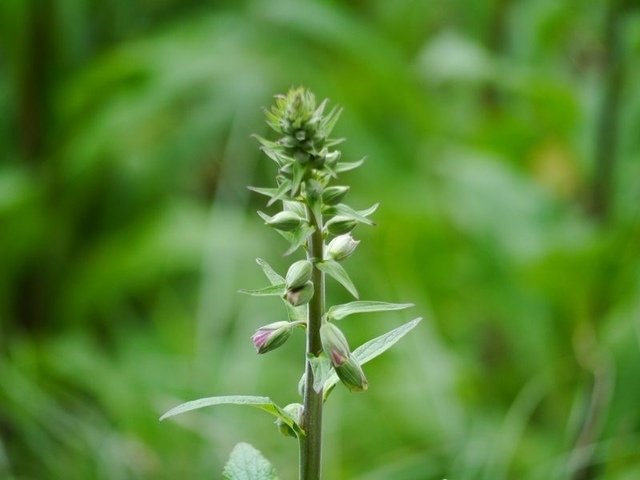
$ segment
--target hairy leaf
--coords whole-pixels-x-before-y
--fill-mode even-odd
[[[264,259],[260,258],[256,258],[256,261],[261,268],[268,279],[272,285],[285,284],[285,279],[274,270]]]
[[[259,451],[249,444],[244,442],[236,445],[232,451],[228,460],[224,468],[223,475],[223,480],[277,480],[277,475],[274,467],[263,456]]]

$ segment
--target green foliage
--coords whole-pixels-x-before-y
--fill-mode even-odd
[[[522,0],[518,2],[260,1],[65,2],[7,0],[0,3],[0,384],[0,478],[217,478],[232,447],[243,438],[260,447],[286,478],[296,477],[296,455],[289,442],[267,428],[247,431],[248,420],[260,425],[261,413],[241,408],[202,410],[159,424],[156,417],[173,405],[206,392],[264,393],[282,406],[295,392],[290,380],[300,375],[301,347],[290,340],[273,355],[254,357],[248,331],[272,320],[300,320],[300,309],[273,297],[252,301],[236,294],[237,289],[263,285],[250,259],[261,255],[283,274],[290,263],[278,256],[280,237],[266,235],[254,214],[269,198],[245,189],[247,183],[272,187],[272,163],[260,158],[250,134],[268,137],[256,112],[269,103],[272,93],[302,83],[345,107],[335,137],[349,137],[334,171],[351,187],[346,199],[357,210],[379,200],[375,230],[355,230],[362,244],[345,265],[362,298],[414,303],[425,318],[418,329],[382,361],[364,364],[371,386],[364,399],[337,388],[325,421],[335,440],[327,448],[324,476],[335,480],[569,478],[586,465],[594,479],[634,479],[639,476],[638,335],[640,246],[637,240],[640,165],[638,161],[638,9],[634,2]],[[382,333],[379,321],[409,321],[400,310],[370,322],[367,312],[339,324],[355,347]],[[600,175],[596,158],[603,153],[614,162],[607,220],[587,208]],[[607,61],[607,23],[619,39],[615,62]],[[619,79],[617,107],[605,102],[610,73]],[[326,294],[338,303],[349,303],[348,292],[331,283]],[[330,234],[345,234],[356,226],[335,215]],[[359,171],[345,171],[346,165],[366,152],[369,158]],[[616,148],[605,147],[601,123],[608,126]],[[616,21],[610,6],[625,4]]]
[[[277,476],[274,467],[263,457],[261,453],[249,444],[245,443],[239,443],[234,448],[227,463],[224,468],[223,475],[224,480],[277,480]]]

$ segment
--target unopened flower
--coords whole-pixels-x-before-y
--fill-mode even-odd
[[[353,239],[353,237],[349,234],[344,234],[333,239],[329,244],[327,248],[327,256],[337,261],[345,259],[353,253],[360,242]]]
[[[260,327],[251,338],[251,339],[258,354],[262,354],[275,349],[285,343],[291,334],[293,325],[289,322],[285,321],[279,321]]]
[[[343,384],[350,390],[355,392],[362,391],[366,391],[368,387],[368,383],[363,371],[359,363],[353,356],[349,356],[345,362],[338,366],[334,366],[335,371]]]
[[[351,232],[357,225],[357,221],[350,217],[338,215],[334,217],[328,222],[326,227],[329,232],[334,235],[342,235]]]
[[[313,268],[312,263],[307,260],[301,260],[292,264],[289,268],[286,277],[286,283],[287,289],[296,289],[301,287],[311,280]]]
[[[278,213],[265,222],[268,224],[268,225],[276,229],[283,231],[292,231],[296,229],[300,226],[302,222],[302,218],[293,212],[289,211],[283,211]]]
[[[350,352],[348,342],[342,331],[337,326],[330,322],[325,322],[320,329],[320,333],[322,348],[334,367],[335,368],[345,363],[350,356]]]
[[[298,425],[302,425],[302,418],[304,409],[302,404],[298,403],[293,403],[285,406],[283,409]],[[277,418],[275,422],[279,430],[283,435],[293,437],[297,437],[295,431],[286,423],[280,418]]]
[[[326,205],[336,205],[340,203],[345,196],[349,190],[349,186],[332,186],[325,189],[322,195],[323,203]]]
[[[314,284],[308,281],[300,287],[293,289],[288,289],[284,296],[284,297],[290,304],[294,306],[298,306],[303,305],[309,302],[313,296],[314,292]]]

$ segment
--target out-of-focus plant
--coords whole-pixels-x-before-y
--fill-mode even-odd
[[[304,403],[294,403],[281,407],[267,397],[249,396],[221,396],[204,398],[182,404],[165,413],[161,419],[203,407],[224,404],[250,405],[276,416],[276,425],[283,434],[297,438],[299,443],[301,480],[318,480],[321,472],[322,422],[323,403],[338,382],[355,392],[367,390],[368,384],[361,365],[383,353],[419,323],[419,317],[352,350],[347,339],[336,323],[351,314],[405,309],[413,305],[372,301],[355,301],[325,308],[325,274],[333,278],[358,300],[358,291],[341,263],[353,254],[359,243],[350,233],[358,223],[373,225],[369,217],[377,208],[377,204],[360,212],[342,202],[349,190],[348,186],[331,184],[340,174],[359,167],[364,161],[340,162],[341,152],[334,147],[344,140],[329,137],[342,111],[336,106],[326,114],[327,99],[317,106],[314,94],[303,88],[297,88],[276,97],[276,105],[266,112],[267,124],[281,137],[274,142],[256,135],[262,150],[278,167],[275,188],[250,187],[253,191],[269,197],[268,206],[281,202],[282,210],[272,216],[258,212],[264,221],[284,237],[290,245],[285,256],[304,248],[307,258],[293,262],[283,278],[263,259],[256,259],[271,284],[267,287],[241,292],[255,296],[281,296],[289,319],[270,323],[258,329],[251,339],[258,353],[262,354],[278,348],[290,338],[295,328],[306,329],[306,357],[304,361],[304,373],[298,385]],[[251,445],[240,443],[233,451],[225,469],[225,478],[239,480],[251,472],[250,478],[275,478],[274,468]]]

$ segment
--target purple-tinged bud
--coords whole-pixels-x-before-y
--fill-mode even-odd
[[[349,186],[332,186],[325,189],[322,195],[323,203],[326,205],[336,205],[340,203],[343,199],[349,190]]]
[[[282,408],[298,425],[302,425],[302,420],[303,412],[304,408],[302,404],[298,403],[292,403]],[[292,437],[296,438],[297,436],[294,430],[288,425],[280,418],[277,418],[275,422],[279,430],[283,435]]]
[[[279,321],[260,327],[251,338],[251,339],[258,354],[262,354],[275,349],[284,344],[291,334],[293,325],[289,322],[285,321]]]
[[[307,260],[301,260],[292,264],[289,268],[286,277],[286,285],[288,290],[296,289],[301,287],[311,280],[313,268],[312,263]]]
[[[285,293],[284,297],[291,305],[296,306],[304,305],[310,301],[314,294],[314,286],[312,282],[307,282],[300,287],[294,289],[290,289]]]
[[[301,224],[303,219],[294,213],[290,211],[283,211],[278,213],[265,222],[268,224],[268,225],[278,230],[285,231],[292,231],[297,229]]]
[[[326,322],[320,327],[320,333],[322,348],[334,367],[334,369],[345,363],[350,356],[350,352],[348,342],[346,338],[340,329],[332,323]]]
[[[327,248],[327,256],[332,259],[338,261],[345,259],[353,253],[360,242],[353,239],[353,237],[349,234],[345,234],[332,239]]]
[[[350,391],[355,392],[366,391],[368,387],[368,382],[360,365],[356,359],[351,355],[345,362],[338,366],[333,365],[336,372],[341,381]]]

